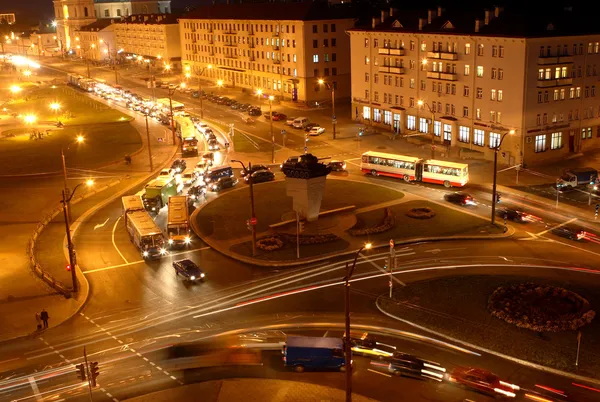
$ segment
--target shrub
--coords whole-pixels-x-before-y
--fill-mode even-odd
[[[300,235],[298,240],[301,245],[307,245],[322,244],[336,241],[340,238],[334,234],[330,233],[324,233],[326,234],[306,235]],[[280,234],[279,236],[284,239],[284,241],[291,244],[295,244],[297,240],[296,235],[292,234]]]
[[[428,219],[432,218],[437,214],[431,208],[425,207],[420,207],[418,208],[413,208],[409,210],[406,214],[406,216],[416,219]]]
[[[369,228],[359,229],[349,229],[348,232],[351,236],[362,236],[375,234],[382,233],[391,229],[395,226],[395,219],[389,208],[384,209],[384,217],[382,221],[377,225]]]
[[[280,249],[283,247],[283,242],[279,238],[275,236],[270,236],[272,237],[268,237],[258,240],[256,243],[257,248],[258,248],[264,251],[272,251]]]

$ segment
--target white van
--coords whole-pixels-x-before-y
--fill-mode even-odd
[[[298,129],[305,128],[306,126],[309,122],[308,118],[304,117],[298,117],[300,118],[296,118],[293,122],[293,127]]]

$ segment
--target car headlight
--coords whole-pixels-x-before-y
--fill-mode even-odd
[[[160,254],[165,255],[167,252],[168,251],[164,248],[161,248],[160,250]]]
[[[157,209],[154,207],[152,207],[152,211],[155,211]]]
[[[202,272],[200,276],[202,277],[200,278],[202,278],[206,277],[205,276],[204,272],[203,274]]]
[[[191,276],[190,278],[191,280],[195,280],[197,278],[195,276]]]
[[[190,237],[185,237],[184,241],[185,241],[186,244],[189,244],[191,241]]]
[[[194,200],[196,199],[196,195],[191,195],[191,199]]]
[[[212,186],[213,189],[217,189],[217,185],[216,184]]]
[[[149,254],[148,251],[144,251],[143,254],[144,257],[148,257]]]
[[[168,242],[170,245],[174,243],[173,239],[169,239]]]

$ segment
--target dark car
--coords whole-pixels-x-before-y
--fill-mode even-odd
[[[178,173],[180,173],[184,171],[186,169],[187,165],[186,161],[182,159],[176,159],[172,164],[170,169]]]
[[[222,99],[220,104],[227,106],[231,106],[234,101],[232,99],[228,98],[223,98],[225,99]]]
[[[587,235],[586,231],[578,227],[572,226],[557,226],[549,230],[555,235],[578,241],[584,239]]]
[[[240,103],[236,101],[234,101],[230,106],[230,108],[234,110],[238,110],[240,105]]]
[[[254,165],[252,165],[248,170],[248,172],[247,172],[243,170],[241,171],[240,176],[243,177],[248,173],[251,174],[257,171],[264,170],[270,170],[267,166],[258,164]]]
[[[278,114],[278,112],[274,111],[270,112],[266,112],[262,115],[266,118],[265,119],[269,120],[270,119]]]
[[[501,218],[505,218],[508,220],[521,223],[532,222],[542,220],[538,217],[512,208],[504,208],[496,210],[496,214]]]
[[[220,149],[220,145],[216,138],[211,138],[207,141],[208,149],[211,151],[217,151]]]
[[[238,182],[237,178],[226,176],[220,178],[215,182],[209,185],[211,191],[216,192],[220,191],[224,189],[234,187]]]
[[[269,170],[260,170],[253,172],[251,175],[244,177],[244,181],[248,184],[250,181],[251,178],[253,183],[254,184],[266,182],[275,180],[275,176],[274,173]]]
[[[191,199],[195,201],[198,200],[204,196],[205,196],[207,190],[205,181],[199,181],[200,184],[192,186],[188,191],[188,195]]]
[[[248,110],[251,106],[252,105],[245,103],[247,104],[240,104],[238,108],[239,111],[244,112]]]
[[[470,194],[463,192],[454,192],[452,193],[448,193],[444,195],[444,199],[449,202],[461,205],[475,205],[474,199],[473,198]]]
[[[399,352],[395,352],[389,361],[388,370],[395,375],[402,376],[407,376],[422,379],[429,379],[441,382],[443,380],[446,369],[438,363],[430,361],[424,360],[416,356]]]
[[[346,171],[346,168],[347,166],[345,161],[333,160],[328,163],[329,168],[330,167],[331,167],[331,171],[337,172],[341,172]]]
[[[254,107],[252,107],[248,109],[247,112],[250,116],[259,116],[261,115],[261,111],[260,108]]]
[[[313,127],[319,127],[319,124],[315,123],[309,123],[305,125],[304,130],[306,132],[310,132]]]
[[[273,121],[282,121],[287,119],[287,115],[286,115],[282,113],[274,113],[272,117]]]
[[[182,275],[186,279],[190,281],[205,281],[205,274],[195,263],[188,259],[182,260],[173,262],[173,266],[177,275]]]

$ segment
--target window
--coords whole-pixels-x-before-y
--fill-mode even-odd
[[[481,88],[477,88],[476,97],[478,99],[482,99],[483,91],[483,89]]]
[[[324,62],[329,62],[329,55],[330,54],[326,53],[324,55]]]
[[[481,110],[480,108],[476,108],[476,112],[475,117],[477,120],[481,120]]]
[[[109,11],[110,10],[106,9],[104,11],[104,16],[106,17],[110,17]]]
[[[546,134],[542,134],[544,135],[539,135],[535,136],[535,140],[534,149],[536,153],[546,151]]]
[[[570,99],[574,99],[575,90],[574,88],[570,88],[569,91],[569,97]]]
[[[328,32],[328,24],[323,24],[323,32],[326,33]]]
[[[581,87],[576,87],[575,94],[575,96],[578,100],[581,96]]]
[[[589,97],[589,86],[586,86],[584,90],[584,95],[586,98]]]
[[[374,110],[373,121],[378,123],[381,122],[381,110],[376,108]],[[377,95],[377,91],[375,94]]]
[[[369,39],[367,38],[365,38],[364,43],[364,47],[369,47]]]
[[[553,99],[554,101],[558,101],[559,99],[559,90],[557,89],[556,88],[553,92],[554,96],[553,94]]]
[[[337,68],[333,67],[335,68],[332,68],[332,76],[337,76]],[[334,87],[336,84],[337,83],[334,83]]]
[[[459,126],[459,141],[462,142],[469,143],[470,141],[470,128],[468,127],[463,126]]]
[[[537,126],[541,125],[541,115],[539,114],[537,114],[536,119],[536,125],[539,125]]]
[[[415,100],[412,96],[409,100],[409,106],[411,107],[415,107]]]
[[[369,82],[369,73],[365,73],[365,82]]]
[[[336,47],[337,43],[337,42],[336,38],[332,38],[331,41],[331,45],[332,47]]]
[[[498,90],[497,95],[497,101],[501,102],[502,100],[503,102],[503,90]]]
[[[499,49],[499,54],[497,55],[501,58],[505,57],[504,56],[504,46],[500,45],[498,51]]]
[[[562,132],[556,132],[551,134],[551,149],[553,150],[562,148]]]
[[[421,44],[421,51],[425,52],[427,50],[427,46],[425,41],[424,40]]]
[[[549,100],[549,95],[548,91],[544,91],[544,103],[547,103]]]
[[[409,82],[409,87],[411,88],[415,88],[415,79],[413,78],[411,78]]]
[[[426,90],[426,82],[423,80],[421,80],[420,85],[420,89],[422,90]]]
[[[368,56],[365,56],[365,65],[369,65],[369,62],[370,60]]]
[[[416,128],[416,117],[411,115],[407,115],[407,129],[410,130],[415,130]]]
[[[391,126],[392,124],[392,113],[393,112],[385,110],[387,111],[384,111],[384,124],[389,125]],[[391,95],[389,98],[391,104]]]
[[[464,68],[464,74],[465,76],[469,76],[470,74],[470,67],[469,65],[465,65]]]
[[[538,103],[543,103],[543,99],[542,92],[540,91],[538,91]]]
[[[591,96],[594,97],[595,97],[595,86],[591,86]]]
[[[568,74],[567,67],[562,67],[561,70],[561,78],[567,78]]]
[[[411,40],[410,43],[410,47],[409,47],[411,51],[414,51],[415,49],[415,42]]]
[[[314,72],[313,73],[315,77],[317,77],[321,74],[319,74],[319,69],[314,69]],[[317,88],[316,90],[318,91],[319,86],[315,87]]]
[[[369,90],[365,90],[365,99],[369,100],[370,98],[369,94]]]
[[[373,42],[374,48],[378,48],[379,47],[378,43],[378,39],[373,39]]]
[[[496,100],[496,96],[497,92],[496,89],[492,89],[491,92],[491,98],[489,98],[493,101]]]
[[[332,53],[331,56],[331,60],[332,62],[336,62],[337,60],[336,53]]]
[[[466,56],[467,55],[471,54],[471,45],[472,44],[469,43],[465,44],[464,52]]]
[[[543,68],[538,70],[538,80],[543,80],[544,78],[544,70]]]
[[[370,120],[370,107],[367,106],[363,106],[363,119],[366,120]]]
[[[477,56],[483,56],[484,54],[484,46],[483,44],[479,44],[477,48]]]
[[[497,118],[497,113],[494,111],[490,111],[490,119],[492,122],[496,122]]]
[[[490,132],[489,139],[489,147],[492,149],[494,149],[498,147],[500,143],[501,137],[502,136],[498,133]]]
[[[324,71],[324,76],[329,76],[329,68],[325,68]]]
[[[543,114],[543,118],[542,120],[543,124],[547,124],[548,120],[547,113],[545,113]]]
[[[484,71],[484,67],[482,66],[477,66],[477,77],[483,77]]]
[[[318,29],[317,25],[312,25],[312,32],[314,33],[318,33]]]
[[[496,45],[493,45],[492,48],[492,57],[497,57],[498,54],[498,50]]]
[[[491,73],[491,79],[496,79],[497,77],[497,70],[496,68],[492,68]]]
[[[428,119],[426,118],[421,117],[420,119],[419,117],[419,132],[426,133],[430,132],[428,127],[429,125],[428,123]]]
[[[498,80],[503,80],[503,69],[500,69],[499,67],[498,72]]]
[[[379,101],[379,96],[378,91],[374,91],[374,101],[377,102]]]
[[[333,33],[337,32],[336,31],[336,24],[334,23],[331,24],[331,30],[329,30]]]
[[[314,39],[316,40],[313,40],[313,48],[318,48],[318,40]]]
[[[474,137],[473,142],[475,145],[484,146],[484,138],[485,134],[484,130],[479,129],[475,129],[474,132]]]
[[[468,86],[464,86],[463,91],[463,96],[468,97],[470,96],[470,91]]]
[[[378,84],[378,76],[379,76],[378,74],[374,74],[373,77],[374,78],[373,82],[376,84]]]
[[[564,100],[565,98],[565,89],[563,88],[561,89],[560,90],[560,100]]]
[[[469,117],[469,111],[468,107],[464,106],[466,107],[463,107],[463,117]]]
[[[317,63],[319,62],[319,58],[318,54],[314,54],[313,57],[313,63]]]

